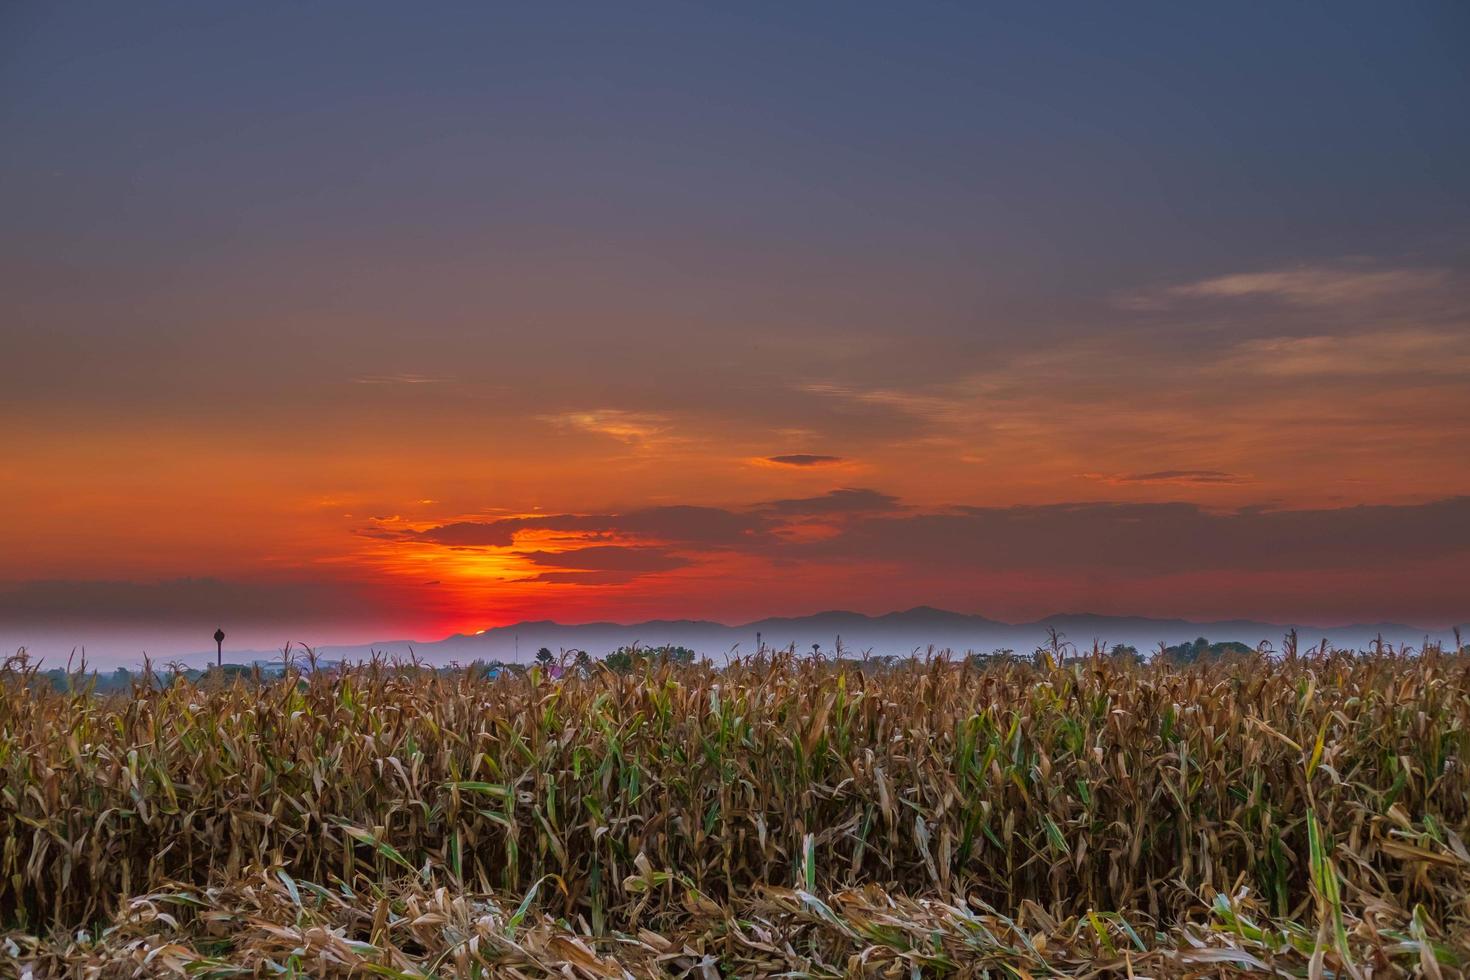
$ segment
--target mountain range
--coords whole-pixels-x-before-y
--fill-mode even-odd
[[[518,623],[427,642],[396,640],[357,645],[322,646],[315,652],[325,660],[358,660],[375,652],[392,657],[416,656],[432,663],[484,661],[527,662],[544,646],[554,653],[578,648],[599,657],[622,646],[684,646],[715,660],[754,653],[758,645],[807,653],[815,646],[829,656],[840,647],[845,655],[906,655],[934,650],[987,653],[1005,649],[1027,653],[1048,642],[1051,629],[1080,650],[1091,650],[1094,640],[1108,647],[1124,642],[1147,654],[1161,643],[1176,644],[1203,636],[1212,641],[1238,641],[1254,646],[1266,641],[1279,651],[1285,634],[1295,627],[1303,649],[1325,639],[1333,646],[1363,650],[1381,636],[1385,643],[1421,647],[1428,639],[1454,648],[1454,629],[1424,629],[1393,622],[1330,627],[1237,620],[1198,622],[1188,620],[1064,613],[1025,623],[1013,623],[928,607],[873,616],[847,611],[828,611],[806,616],[769,618],[734,626],[703,620],[655,620],[626,624],[607,622],[564,624],[547,620]],[[279,657],[276,651],[226,651],[226,657],[236,662]]]

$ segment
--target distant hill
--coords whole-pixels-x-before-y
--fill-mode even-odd
[[[320,647],[317,654],[328,660],[365,658],[374,652],[403,658],[411,653],[435,664],[481,660],[528,662],[542,646],[554,651],[582,649],[597,657],[627,645],[687,647],[715,660],[756,652],[758,640],[769,648],[794,648],[809,654],[815,643],[825,655],[836,652],[839,641],[844,654],[905,655],[932,650],[989,653],[1003,648],[1026,653],[1047,642],[1051,628],[1084,652],[1096,641],[1106,645],[1129,644],[1146,656],[1163,645],[1190,644],[1202,636],[1215,643],[1242,643],[1253,648],[1266,641],[1279,651],[1284,634],[1295,627],[1302,649],[1326,639],[1336,647],[1365,649],[1380,635],[1387,644],[1421,646],[1427,639],[1453,646],[1451,630],[1427,630],[1403,624],[1381,623],[1331,627],[1236,620],[1210,622],[1087,614],[1061,614],[1026,623],[1006,623],[985,617],[925,607],[874,616],[849,611],[827,611],[808,616],[769,618],[734,626],[701,620],[655,620],[625,624],[606,622],[567,624],[544,620],[497,627],[475,635],[456,634],[437,641],[394,640],[361,645]],[[226,651],[235,661],[271,658],[270,651]]]

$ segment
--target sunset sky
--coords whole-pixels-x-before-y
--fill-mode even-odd
[[[1334,624],[1387,619],[1434,627],[1470,620],[1470,5],[1448,4],[892,4],[170,4],[6,3],[0,24],[0,643],[62,655],[75,643],[120,654],[204,649],[216,624],[242,645],[438,637],[526,619],[754,618],[840,608],[878,613],[923,603],[1015,621],[1065,611]]]

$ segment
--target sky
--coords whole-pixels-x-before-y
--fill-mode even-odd
[[[1470,554],[1470,9],[1463,4],[750,4],[10,3],[0,9],[0,646],[64,656],[75,644],[118,656],[203,649],[217,624],[242,646],[438,637],[528,619],[756,618],[838,608],[880,613],[923,603],[1015,621],[1064,611],[1321,623],[1394,620],[1435,628],[1470,619],[1463,569]]]

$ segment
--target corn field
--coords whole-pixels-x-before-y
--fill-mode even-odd
[[[601,668],[556,679],[539,670],[494,678],[381,663],[267,679],[138,684],[130,695],[51,690],[20,660],[7,666],[0,697],[0,974],[43,976],[958,976],[1117,975],[1458,976],[1470,966],[1470,658],[1432,652],[1417,657],[1338,653],[1174,667],[1107,660],[977,663],[939,658],[889,665],[765,655],[724,666],[655,664],[623,675]]]

